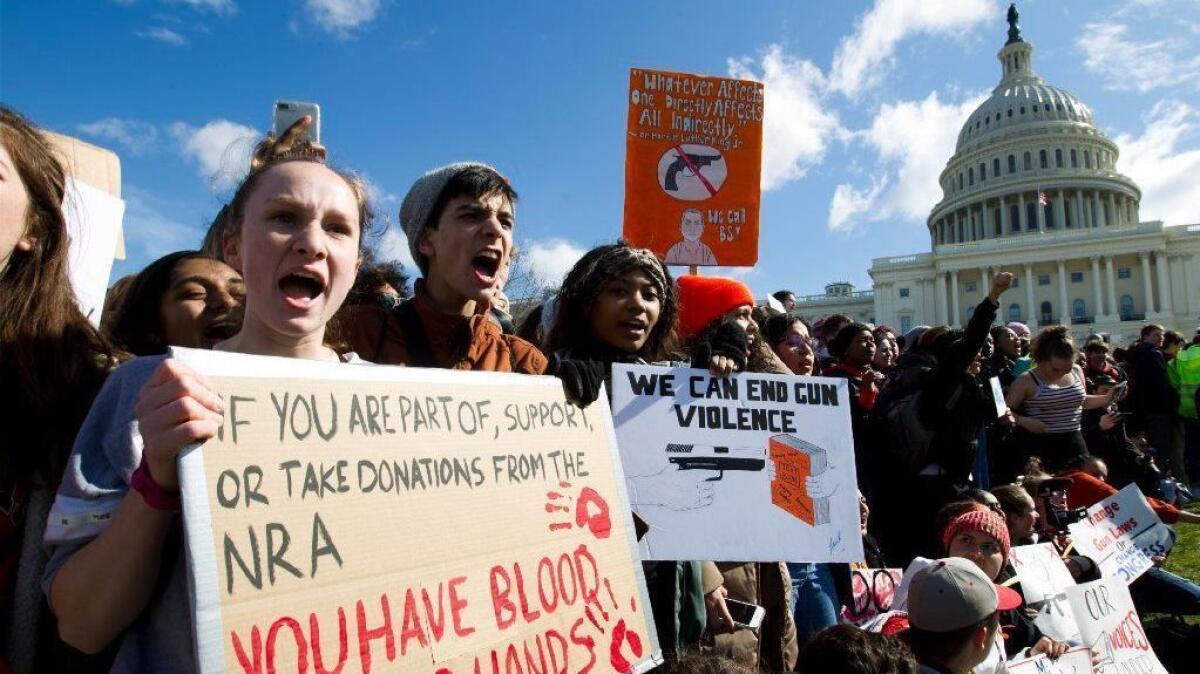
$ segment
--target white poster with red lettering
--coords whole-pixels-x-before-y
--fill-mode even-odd
[[[1174,534],[1157,516],[1136,484],[1130,484],[1112,496],[1088,507],[1086,519],[1069,525],[1071,537],[1078,551],[1096,561],[1105,577],[1119,577],[1127,586],[1152,566],[1151,557],[1167,554],[1173,545]]]
[[[1084,643],[1099,655],[1099,663],[1095,670],[1096,674],[1125,674],[1131,672],[1142,674],[1167,674],[1151,647],[1125,584],[1118,578],[1103,578],[1099,580],[1069,588],[1066,593],[1077,620]]]

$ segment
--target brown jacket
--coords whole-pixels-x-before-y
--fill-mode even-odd
[[[797,634],[790,608],[791,580],[784,563],[723,563],[703,562],[703,591],[705,595],[724,585],[728,598],[764,606],[765,615],[759,630],[740,629],[733,633],[716,635],[714,648],[717,653],[733,659],[744,666],[770,672],[789,672],[793,670],[798,656]]]
[[[475,315],[468,317],[444,314],[436,309],[424,294],[422,283],[418,280],[415,297],[406,302],[415,312],[433,362],[428,364],[447,369],[545,374],[548,361],[537,347],[518,337],[503,334],[499,326],[489,320],[486,304],[479,306]],[[403,305],[391,311],[372,306],[347,307],[338,318],[339,335],[349,348],[368,361],[389,365],[419,365],[416,352],[419,348],[403,325]]]

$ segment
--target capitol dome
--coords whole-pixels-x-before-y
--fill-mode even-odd
[[[1064,229],[1137,224],[1141,193],[1134,182],[1115,171],[1118,147],[1096,127],[1091,109],[1070,92],[1046,83],[1032,68],[1033,45],[1021,39],[1015,9],[1010,9],[1008,40],[996,55],[1002,66],[1002,78],[988,99],[972,112],[959,132],[955,152],[939,177],[943,198],[933,209],[927,223],[933,248],[984,240]]]

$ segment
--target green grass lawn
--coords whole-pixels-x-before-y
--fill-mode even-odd
[[[1192,524],[1175,525],[1178,538],[1165,564],[1165,569],[1200,584],[1200,525]],[[1200,513],[1200,503],[1191,503],[1187,509],[1193,512]]]

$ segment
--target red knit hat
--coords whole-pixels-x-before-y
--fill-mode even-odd
[[[995,538],[1001,546],[1004,560],[1009,560],[1011,544],[1007,527],[1004,519],[990,509],[980,508],[965,512],[951,520],[946,526],[942,533],[941,538],[943,545],[948,551],[950,543],[955,537],[964,532],[981,532]]]
[[[680,310],[678,329],[681,336],[686,339],[693,336],[714,320],[722,316],[729,311],[741,306],[754,304],[754,299],[748,287],[740,282],[729,278],[686,275],[677,278],[679,292]]]

